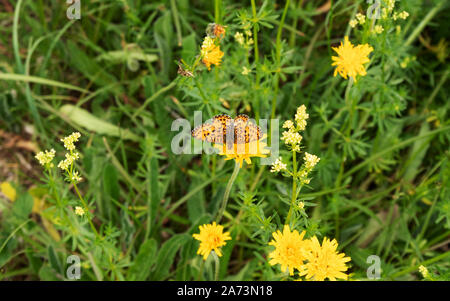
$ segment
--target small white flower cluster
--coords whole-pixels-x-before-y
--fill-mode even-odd
[[[64,146],[69,152],[65,154],[65,159],[59,162],[58,167],[68,173],[68,180],[72,182],[77,183],[83,179],[79,175],[77,171],[75,171],[71,168],[76,160],[80,159],[80,154],[75,151],[76,147],[74,143],[78,141],[81,136],[80,132],[75,132],[70,135],[60,140],[64,143]]]
[[[295,120],[297,124],[298,129],[302,131],[305,130],[307,124],[306,120],[309,118],[309,114],[306,113],[306,107],[305,105],[301,105],[297,110],[295,117]]]
[[[395,12],[393,15],[393,18],[394,20],[401,19],[405,20],[409,15],[409,13],[405,11],[403,11],[399,13]]]
[[[42,151],[36,154],[35,158],[38,160],[41,165],[48,165],[49,167],[53,167],[53,164],[50,164],[54,157],[55,157],[55,153],[56,153],[54,149],[49,150],[51,151],[46,150],[43,153]]]
[[[70,166],[80,157],[78,152],[77,152],[70,154],[71,153],[66,153],[65,155],[66,159],[59,162],[58,167],[59,168],[63,170],[68,171]]]
[[[71,151],[75,150],[76,147],[75,147],[74,143],[77,142],[81,135],[79,132],[75,132],[70,135],[60,140],[64,143],[64,147],[68,150]]]
[[[82,208],[83,207],[77,206],[75,208],[75,214],[81,216],[83,216],[85,213],[84,209]]]
[[[312,168],[321,160],[315,155],[310,154],[306,152],[305,153],[304,159],[305,163],[305,166],[307,170],[312,170]]]
[[[300,144],[302,140],[302,137],[299,132],[305,130],[307,123],[307,119],[309,118],[309,114],[306,113],[306,109],[305,105],[301,105],[297,110],[294,118],[295,122],[288,120],[284,122],[283,127],[287,129],[287,131],[284,131],[282,134],[281,140],[285,142],[285,144],[290,146],[293,151],[300,152]]]
[[[236,34],[234,36],[235,40],[241,45],[244,45],[244,35],[240,32],[236,32]]]
[[[277,158],[279,159],[276,159],[274,163],[273,163],[270,171],[273,172],[279,172],[287,169],[287,164],[283,163],[281,157]]]
[[[240,32],[236,32],[234,36],[235,39],[237,43],[245,48],[247,48],[251,45],[254,44],[253,38],[251,38],[252,34],[251,30],[245,30],[244,33],[245,33],[245,37],[244,38],[244,34]]]

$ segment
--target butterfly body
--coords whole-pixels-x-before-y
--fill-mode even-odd
[[[223,114],[213,116],[212,123],[205,123],[197,127],[192,130],[192,135],[194,138],[209,142],[219,144],[225,144],[229,145],[249,143],[258,140],[262,137],[260,128],[255,124],[249,121],[249,117],[244,114],[237,115],[233,120],[229,115]]]

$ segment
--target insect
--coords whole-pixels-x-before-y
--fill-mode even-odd
[[[191,71],[184,69],[181,63],[179,62],[177,62],[178,66],[179,66],[178,70],[178,74],[179,74],[185,77],[194,77],[194,75]]]
[[[212,123],[205,123],[197,127],[192,130],[192,135],[194,138],[209,142],[220,144],[226,144],[231,145],[231,143],[238,144],[243,144],[259,140],[262,136],[260,127],[249,121],[249,117],[244,114],[237,115],[233,120],[230,116],[224,114],[213,116]]]

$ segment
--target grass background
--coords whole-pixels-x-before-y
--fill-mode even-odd
[[[169,125],[179,116],[193,122],[193,111],[202,110],[205,120],[217,113],[245,113],[253,117],[270,118],[275,98],[275,117],[282,121],[292,119],[297,107],[306,104],[310,117],[304,139],[305,150],[321,158],[309,186],[302,190],[302,197],[318,206],[306,208],[310,217],[309,234],[337,238],[342,251],[352,257],[351,273],[355,279],[366,279],[367,256],[374,254],[381,258],[382,279],[410,280],[421,279],[416,270],[421,263],[429,267],[437,279],[448,279],[448,245],[450,237],[450,204],[448,50],[449,7],[446,1],[398,1],[397,6],[409,12],[410,17],[401,24],[401,34],[397,34],[395,25],[387,23],[383,34],[373,38],[365,29],[357,33],[347,25],[357,12],[366,12],[366,1],[290,1],[282,31],[278,31],[285,1],[150,1],[130,0],[82,1],[82,20],[67,20],[65,1],[47,0],[28,1],[0,0],[0,182],[11,182],[18,193],[15,203],[0,195],[0,280],[64,279],[67,255],[81,255],[84,280],[194,280],[197,276],[201,260],[195,254],[198,244],[190,235],[214,216],[234,165],[217,156],[172,154],[170,145],[173,135]],[[234,238],[225,248],[220,270],[220,280],[276,280],[281,278],[278,269],[271,268],[265,259],[271,232],[280,226],[288,208],[279,198],[289,194],[290,182],[269,172],[269,166],[260,166],[256,161],[241,171],[233,188],[224,223]],[[101,244],[92,240],[84,225],[73,218],[71,226],[59,226],[50,208],[52,201],[46,194],[41,168],[33,157],[38,150],[54,148],[61,157],[64,151],[58,139],[78,130],[83,136],[78,145],[82,158],[78,166],[85,181],[79,186],[95,211],[94,223],[108,239]],[[360,79],[347,95],[347,81],[333,75],[331,64],[332,46],[337,46],[347,33],[355,43],[369,42],[375,49],[366,77]],[[182,58],[191,64],[197,54],[208,23],[215,22],[229,26],[222,47],[225,53],[221,68],[197,73],[198,82],[178,77],[176,61]],[[242,21],[257,22],[258,55],[238,47],[232,36],[242,29]],[[60,181],[58,188],[69,206],[77,199],[71,188]],[[212,279],[213,263],[207,262],[204,279]],[[254,70],[248,77],[241,74],[243,64]],[[407,68],[401,68],[406,57],[414,58]],[[46,210],[32,209],[42,199]],[[257,220],[261,216],[273,218],[260,225]]]

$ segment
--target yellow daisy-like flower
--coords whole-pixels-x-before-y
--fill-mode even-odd
[[[204,224],[199,227],[201,233],[197,234],[193,234],[194,238],[200,241],[200,245],[197,254],[202,255],[205,261],[208,257],[210,252],[214,250],[216,254],[220,257],[222,256],[221,250],[219,248],[226,245],[226,240],[231,240],[230,233],[228,232],[223,233],[223,226],[216,224],[216,221],[211,224]]]
[[[241,169],[244,161],[248,164],[251,164],[251,158],[256,157],[265,158],[270,152],[270,150],[266,148],[267,144],[265,142],[261,142],[268,136],[264,135],[260,140],[254,141],[247,143],[238,144],[234,143],[232,148],[228,148],[226,143],[222,144],[216,144],[213,146],[220,151],[219,154],[220,155],[226,156],[225,160],[235,160],[235,162],[240,164]]]
[[[280,264],[282,273],[288,270],[291,277],[294,273],[294,269],[302,271],[308,245],[307,241],[303,239],[305,232],[300,233],[296,230],[291,232],[289,225],[285,225],[283,231],[284,232],[279,231],[272,233],[274,239],[268,244],[275,246],[275,250],[268,255],[270,259],[269,264],[273,265]]]
[[[334,77],[338,73],[347,80],[347,76],[351,77],[356,81],[356,77],[358,74],[362,76],[366,75],[364,64],[370,61],[368,55],[374,50],[370,45],[366,44],[354,46],[349,40],[347,36],[346,36],[343,43],[338,47],[332,47],[333,50],[336,51],[339,56],[332,56],[333,61],[332,66],[337,66],[334,72]]]
[[[338,243],[335,239],[331,240],[324,238],[321,246],[316,236],[308,240],[309,250],[306,254],[307,263],[304,266],[304,270],[300,272],[300,276],[306,275],[305,278],[317,281],[322,281],[327,278],[333,281],[337,279],[343,279],[347,281],[348,275],[344,273],[348,268],[345,262],[351,261],[351,257],[345,257],[345,254],[337,252]]]
[[[219,66],[221,62],[221,58],[223,57],[224,53],[220,50],[220,46],[215,44],[215,40],[210,37],[206,36],[204,40],[201,49],[201,53],[202,61],[210,71],[211,67],[211,63],[217,66]]]

